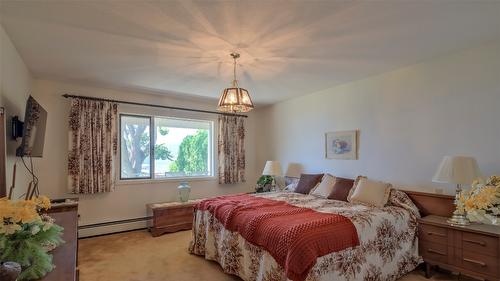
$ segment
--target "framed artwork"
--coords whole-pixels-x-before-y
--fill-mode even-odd
[[[337,159],[354,160],[358,159],[358,130],[353,130],[351,131],[347,131],[329,132],[325,134],[325,157],[328,159]]]

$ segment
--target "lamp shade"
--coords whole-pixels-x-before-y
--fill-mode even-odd
[[[278,161],[267,161],[263,170],[262,175],[276,176],[280,176],[282,172],[281,169],[280,162]]]
[[[248,112],[254,108],[254,106],[247,90],[242,88],[236,87],[226,88],[221,95],[218,105],[218,110],[222,112]]]
[[[285,175],[285,176],[299,178],[302,172],[302,165],[298,163],[289,163],[286,170]]]
[[[465,185],[470,185],[475,180],[479,177],[481,177],[481,174],[477,162],[474,157],[458,156],[445,156],[442,161],[436,173],[433,178],[433,182],[442,183],[447,183]]]

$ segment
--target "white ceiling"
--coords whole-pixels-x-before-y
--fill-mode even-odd
[[[267,104],[302,95],[418,62],[448,52],[473,46],[500,37],[500,1],[423,0],[379,1],[196,1],[0,1],[2,24],[35,77],[96,83],[135,89],[145,89],[168,94],[192,95],[217,98],[223,88],[230,84],[232,70],[230,52],[237,51],[241,53],[239,78],[241,86],[248,89],[257,104]]]

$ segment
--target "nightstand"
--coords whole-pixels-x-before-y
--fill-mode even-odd
[[[426,264],[426,277],[429,278],[432,265],[436,266],[482,280],[487,280],[496,281],[500,280],[500,227],[496,226],[479,224],[473,224],[466,226],[452,226],[445,221],[449,218],[434,215],[430,215],[419,219],[419,252]]]

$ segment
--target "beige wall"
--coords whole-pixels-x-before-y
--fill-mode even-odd
[[[7,188],[10,187],[12,180],[12,172],[14,164],[17,160],[17,168],[16,187],[13,198],[16,198],[25,192],[30,179],[26,170],[21,163],[15,156],[15,150],[20,144],[20,138],[16,141],[12,140],[11,135],[11,128],[10,124],[12,116],[18,115],[24,121],[24,115],[26,102],[29,95],[32,83],[32,79],[29,71],[10,39],[1,25],[0,26],[0,106],[5,107],[6,135],[7,144],[6,175]]]
[[[354,177],[360,174],[391,182],[409,189],[432,191],[437,187],[442,188],[448,193],[453,192],[453,186],[432,184],[431,179],[443,155],[475,155],[484,174],[489,175],[500,172],[500,40],[483,46],[451,54],[405,68],[286,101],[257,111],[259,129],[269,133],[265,138],[260,138],[258,156],[259,162],[273,158],[281,161],[284,169],[289,161],[303,164],[306,172],[329,172],[339,176]],[[360,129],[360,160],[327,160],[324,156],[324,132]]]
[[[67,162],[68,140],[68,121],[69,101],[60,95],[66,93],[149,103],[213,110],[215,106],[216,101],[205,102],[183,99],[168,98],[164,96],[86,86],[75,84],[43,80],[35,80],[33,87],[34,96],[47,111],[48,115],[44,153],[44,157],[38,162],[38,170],[41,192],[53,198],[67,197]],[[117,184],[115,192],[104,194],[78,196],[80,200],[80,225],[85,225],[119,220],[146,217],[146,203],[166,201],[176,201],[178,181],[171,181],[155,182],[157,183],[131,182]],[[246,123],[247,127],[246,149],[247,153],[247,183],[236,185],[219,185],[216,178],[209,180],[195,180],[189,182],[192,187],[192,198],[208,197],[222,194],[252,191],[259,167],[255,157],[255,125],[253,116],[249,116]],[[121,105],[119,111],[127,113],[140,113],[193,118],[205,118],[216,120],[216,115],[188,113],[176,111]]]

